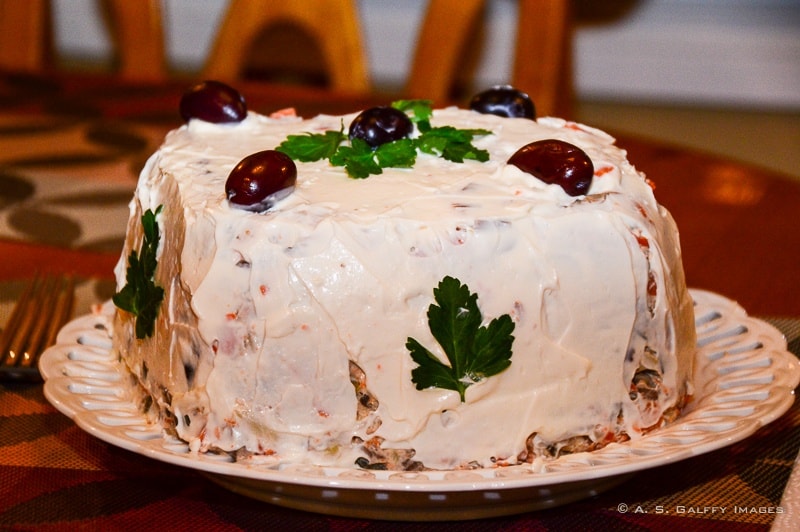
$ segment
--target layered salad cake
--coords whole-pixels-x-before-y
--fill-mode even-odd
[[[342,116],[298,117],[289,109],[267,116],[250,111],[236,89],[206,81],[189,90],[179,105],[186,124],[170,133],[144,167],[132,201],[126,241],[116,272],[114,346],[144,393],[143,407],[197,453],[217,452],[269,465],[296,464],[405,470],[497,467],[595,450],[610,443],[634,439],[675,419],[690,395],[695,338],[692,303],[686,290],[677,228],[668,212],[656,202],[652,185],[605,132],[558,118],[536,117],[532,101],[511,87],[496,87],[475,96],[469,109],[438,108],[425,101],[400,101]]]

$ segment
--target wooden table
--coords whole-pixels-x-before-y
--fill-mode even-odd
[[[69,198],[48,199],[46,192],[25,190],[24,180],[52,184],[78,175],[110,188],[108,194],[119,204],[134,186],[136,171],[167,130],[178,125],[177,102],[184,84],[131,87],[103,79],[47,79],[0,75],[0,217],[23,231],[23,236],[0,232],[0,285],[12,300],[20,280],[37,270],[64,271],[108,283],[120,252],[113,241],[81,245],[79,236],[67,244],[52,240],[53,234],[33,228],[26,234],[24,209],[34,210],[47,203],[69,208]],[[0,527],[81,526],[89,528],[130,529],[190,520],[196,528],[258,529],[269,522],[276,526],[347,530],[381,528],[380,523],[308,514],[253,501],[222,489],[195,472],[171,466],[104,444],[77,428],[43,399],[40,386],[0,384]],[[723,158],[621,135],[617,144],[628,150],[630,160],[656,184],[656,198],[671,211],[680,229],[688,285],[714,291],[739,302],[754,316],[778,318],[792,330],[800,315],[797,274],[800,257],[800,183],[796,180]],[[744,442],[699,458],[658,468],[597,497],[550,510],[472,523],[484,530],[533,527],[592,528],[604,522],[612,527],[670,528],[722,526],[728,530],[765,529],[775,514],[741,516],[737,519],[715,515],[665,515],[621,513],[616,508],[621,502],[653,509],[660,503],[687,505],[714,487],[744,485],[758,494],[761,507],[776,510],[800,443],[800,409],[796,405],[780,420]],[[244,85],[240,88],[254,110],[267,112],[291,105],[307,116],[320,112],[341,113],[356,110],[376,99],[332,95],[318,91]],[[410,530],[461,528],[452,524],[406,526]],[[58,140],[80,136],[81,148],[76,152]],[[57,218],[50,220],[54,231],[62,230]],[[797,339],[789,346],[797,354]]]
[[[800,316],[800,283],[797,278],[800,261],[800,180],[719,157],[629,137],[618,136],[618,145],[628,150],[630,160],[656,183],[656,199],[670,210],[679,227],[688,286],[711,290],[737,300],[752,314],[772,316]]]

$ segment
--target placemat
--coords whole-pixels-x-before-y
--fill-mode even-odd
[[[3,115],[0,120],[0,135],[4,136],[4,146],[12,146],[0,156],[0,238],[17,239],[56,246],[105,251],[120,250],[128,216],[128,208],[139,172],[147,155],[153,150],[163,134],[162,130],[134,124],[81,122],[62,124],[56,117],[53,124],[37,124],[21,127],[15,117]],[[58,146],[58,155],[52,155],[53,146]]]

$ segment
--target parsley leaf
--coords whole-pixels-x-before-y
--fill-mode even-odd
[[[429,306],[427,314],[430,330],[450,362],[449,366],[441,362],[439,358],[413,338],[408,337],[406,345],[413,360],[419,365],[412,370],[412,381],[418,390],[434,387],[457,391],[463,403],[467,387],[486,378],[503,372],[511,363],[514,323],[508,314],[495,318],[486,326],[481,326],[482,316],[477,304],[478,297],[457,279],[446,276],[433,291],[436,303]]]
[[[154,275],[157,264],[156,255],[160,237],[156,216],[160,213],[163,206],[159,206],[154,213],[149,209],[142,215],[141,220],[143,228],[143,241],[139,254],[133,249],[128,258],[128,266],[126,272],[126,285],[112,297],[114,304],[122,310],[129,312],[135,316],[135,332],[137,340],[152,336],[159,307],[164,297],[164,289],[154,284]]]
[[[347,146],[343,123],[338,131],[330,130],[320,133],[306,133],[288,136],[276,149],[297,161],[309,163],[327,158],[333,166],[343,166],[350,177],[360,179],[382,173],[382,168],[410,168],[415,164],[418,151],[441,157],[456,162],[472,159],[483,162],[489,159],[489,153],[472,145],[472,138],[492,133],[483,129],[459,129],[449,126],[432,128],[430,122],[433,112],[430,100],[397,100],[390,105],[405,113],[416,127],[420,137],[413,139],[404,138],[372,148],[361,139],[355,138]]]
[[[430,119],[432,115],[432,102],[429,100],[397,100],[391,104],[392,107],[404,112],[417,127],[420,132],[428,131],[431,127],[430,123]]]
[[[361,139],[353,138],[350,146],[340,146],[330,159],[330,163],[335,166],[344,166],[349,176],[358,179],[365,178],[375,174],[382,174],[382,168],[394,167],[399,168],[411,168],[415,162],[417,154],[416,149],[412,141],[408,139],[402,139],[383,144],[374,149]]]
[[[275,149],[300,162],[311,162],[323,159],[330,159],[335,153],[346,137],[343,131],[343,124],[339,131],[329,130],[322,133],[307,133],[295,135],[290,135]]]
[[[482,129],[457,129],[451,126],[443,126],[430,129],[422,134],[416,140],[416,144],[420,151],[431,154],[440,156],[448,160],[456,162],[463,162],[466,158],[484,162],[490,158],[486,150],[479,149],[472,145],[472,141],[475,136],[489,135],[490,131]]]
[[[339,146],[335,153],[330,158],[330,163],[335,166],[344,166],[349,176],[358,179],[365,178],[372,174],[378,174],[382,173],[382,168],[375,160],[375,153],[369,145],[363,140],[355,137],[351,142],[351,146]]]
[[[411,139],[401,139],[378,146],[375,152],[375,156],[378,163],[381,167],[408,168],[413,167],[416,160],[417,152],[415,144]]]

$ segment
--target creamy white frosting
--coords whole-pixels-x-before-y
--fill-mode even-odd
[[[177,433],[198,449],[247,450],[275,461],[349,465],[364,452],[356,442],[380,436],[383,449],[414,449],[415,459],[434,469],[516,461],[532,432],[548,443],[582,435],[601,440],[620,430],[635,438],[680,402],[688,390],[695,339],[691,303],[684,282],[677,231],[669,213],[657,204],[651,187],[605,132],[554,118],[510,119],[452,108],[434,111],[432,124],[491,130],[473,143],[489,152],[490,161],[456,163],[421,153],[413,169],[389,169],[366,179],[353,179],[326,161],[299,163],[295,191],[263,214],[230,207],[223,188],[229,172],[243,156],[279,145],[289,135],[347,127],[354,115],[272,119],[251,112],[241,124],[217,125],[195,120],[170,133],[143,170],[131,208],[128,239],[116,271],[118,286],[124,286],[127,255],[140,244],[140,213],[164,205],[158,219],[162,234],[156,280],[168,293],[152,339],[132,340],[130,316],[120,313],[115,333],[116,345],[134,373],[175,418]],[[435,388],[418,391],[410,379],[415,365],[404,344],[412,336],[448,362],[428,328],[426,313],[437,284],[446,275],[458,278],[476,293],[485,321],[508,313],[515,323],[512,363],[506,371],[468,387],[464,404],[456,392]],[[551,137],[580,146],[592,159],[596,175],[586,196],[570,197],[558,185],[549,185],[505,162],[522,145]],[[657,402],[645,411],[631,400],[630,385],[636,370],[654,369],[664,378]],[[365,419],[357,420],[357,397],[349,376],[351,361],[364,371],[367,389],[380,405]]]

